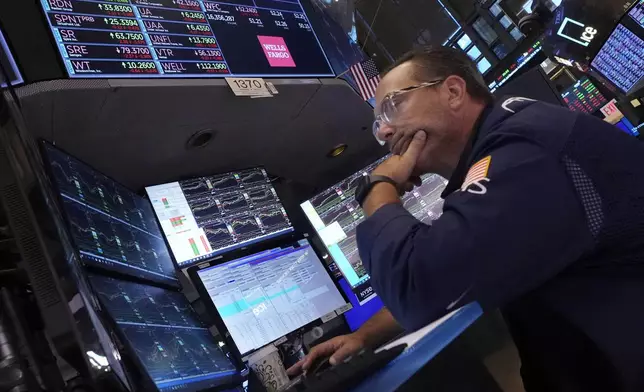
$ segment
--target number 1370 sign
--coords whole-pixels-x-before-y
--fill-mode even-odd
[[[262,78],[225,78],[228,84],[232,90],[235,95],[240,96],[271,96],[271,93],[268,89],[265,82]]]

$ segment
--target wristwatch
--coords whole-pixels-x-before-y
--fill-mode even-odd
[[[375,185],[379,183],[384,182],[392,184],[394,187],[398,187],[398,185],[394,180],[390,178],[385,176],[375,175],[371,175],[367,176],[363,176],[358,182],[355,193],[355,199],[361,207],[369,194]]]

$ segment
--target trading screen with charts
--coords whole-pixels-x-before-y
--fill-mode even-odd
[[[609,102],[605,97],[587,77],[583,77],[572,86],[563,91],[561,95],[564,101],[571,110],[591,114],[599,110]]]
[[[244,354],[261,347],[328,314],[338,311],[342,312],[347,310],[346,302],[318,257],[306,240],[302,240],[294,246],[290,246],[274,249],[198,270],[197,275],[240,352]]]
[[[82,260],[85,264],[163,283],[178,284],[176,272],[149,201],[129,190],[107,177],[48,143],[43,143],[44,158],[48,165],[52,180],[59,193],[65,217],[73,240]]]
[[[374,294],[368,284],[369,276],[359,256],[355,236],[357,227],[364,219],[363,211],[357,203],[354,196],[358,180],[368,174],[387,158],[385,157],[315,196],[311,199],[301,204],[302,209],[324,243],[339,268],[361,303],[370,299]],[[404,207],[418,219],[427,224],[441,216],[443,201],[440,196],[447,182],[442,177],[435,175],[427,175],[422,178],[423,182],[421,186],[404,195],[402,199]]]
[[[70,77],[184,77],[267,76],[333,76],[330,66],[300,2],[296,0],[229,0],[222,2],[197,0],[40,0],[58,48]]]
[[[644,2],[639,2],[629,13],[615,29],[592,62],[591,66],[621,90],[627,94],[644,80]]]
[[[293,231],[291,223],[265,170],[260,168],[255,168],[222,174],[195,178],[146,188],[148,194],[177,263],[182,267],[233,249]]]
[[[91,274],[90,281],[101,302],[124,335],[138,359],[160,391],[196,391],[221,385],[223,378],[237,374],[236,368],[221,350],[216,341],[182,294],[159,288]]]

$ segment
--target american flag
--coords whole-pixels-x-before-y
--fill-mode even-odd
[[[491,161],[491,156],[487,156],[479,161],[470,168],[462,185],[461,190],[465,191],[464,190],[474,183],[483,179],[487,176]]]
[[[374,61],[371,59],[357,63],[350,67],[350,70],[359,88],[361,95],[365,101],[375,96],[376,89],[380,79],[378,71]]]

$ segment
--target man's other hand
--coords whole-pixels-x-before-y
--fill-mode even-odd
[[[423,131],[417,131],[414,135],[406,151],[401,155],[394,155],[377,167],[372,174],[385,176],[390,178],[396,182],[399,186],[400,190],[407,190],[411,185],[411,189],[420,179],[416,177],[412,179],[412,174],[417,162],[426,142],[426,133]]]
[[[295,376],[307,371],[316,360],[322,357],[326,357],[331,356],[329,362],[331,365],[335,365],[365,347],[365,341],[354,333],[336,337],[313,347],[307,356],[295,364],[286,371],[289,376]]]

